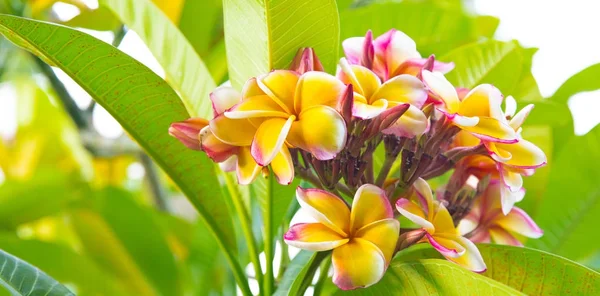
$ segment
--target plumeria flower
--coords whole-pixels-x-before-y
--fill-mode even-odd
[[[404,104],[411,104],[407,111],[391,126],[382,132],[390,134],[392,133],[398,136],[402,136],[413,137],[421,134],[426,131],[429,121],[427,117],[420,109],[425,102],[428,96],[423,84],[420,80],[413,76],[407,75],[399,75],[389,80],[382,84],[380,80],[374,72],[362,66],[356,65],[350,65],[343,57],[340,62],[341,71],[337,74],[343,82],[347,84],[352,84],[354,92],[353,116],[363,119],[370,119],[378,116],[388,109]]]
[[[210,122],[211,129],[215,136],[226,143],[242,146],[251,146],[251,153],[255,161],[260,165],[265,166],[271,163],[279,153],[283,154],[292,172],[291,157],[286,147],[301,148],[320,160],[332,159],[344,147],[346,139],[346,124],[336,108],[347,87],[335,77],[323,72],[313,71],[300,75],[294,71],[276,70],[268,74],[249,80],[244,88],[242,101]]]
[[[447,259],[468,269],[477,272],[485,272],[486,266],[480,253],[475,244],[468,239],[460,235],[454,224],[453,219],[444,205],[434,200],[432,194],[431,188],[425,180],[420,178],[415,181],[410,199],[401,198],[397,201],[396,206],[397,210],[404,216],[422,228],[426,233],[422,240],[429,243]]]
[[[422,75],[423,81],[429,89],[434,97],[438,98],[443,103],[443,107],[439,107],[438,110],[446,115],[447,119],[455,125],[481,139],[492,142],[510,143],[514,143],[518,141],[517,134],[514,129],[505,122],[498,119],[503,117],[503,113],[501,107],[503,97],[499,90],[490,84],[483,84],[476,87],[466,94],[464,99],[460,100],[457,91],[442,73],[423,70]]]
[[[372,54],[372,70],[384,81],[402,74],[407,74],[416,76],[428,60],[423,58],[417,50],[415,42],[408,36],[404,33],[395,29],[392,29],[373,40],[371,31],[368,31],[365,37],[354,37],[344,40],[342,44],[346,57],[350,64],[366,66],[364,56]],[[454,68],[454,63],[444,63],[436,61],[433,66],[433,70],[446,73]]]
[[[515,115],[516,105],[515,99],[509,96],[506,100],[507,112],[499,120],[506,121],[511,128],[516,132],[519,138],[517,143],[512,144],[492,142],[481,140],[467,133],[461,132],[455,137],[453,146],[475,146],[483,143],[488,151],[491,159],[481,156],[469,156],[460,163],[466,167],[473,169],[472,173],[479,177],[489,174],[494,178],[499,180],[501,185],[497,188],[500,191],[503,214],[508,214],[515,203],[520,201],[524,198],[523,180],[522,176],[528,176],[533,174],[533,170],[546,164],[547,160],[545,153],[538,147],[534,144],[524,139],[520,136],[521,126],[534,105],[528,105]],[[512,118],[507,122],[506,117]]]
[[[515,235],[531,238],[538,238],[542,236],[543,232],[531,218],[528,214],[518,207],[513,207],[505,216],[502,211],[501,206],[500,186],[503,186],[498,182],[493,182],[488,185],[486,190],[474,203],[471,210],[467,216],[461,220],[458,228],[462,234],[470,233],[470,239],[475,242],[482,243],[488,243],[492,242],[500,244],[519,246],[523,245]]]
[[[333,250],[332,259],[334,272],[333,281],[339,288],[346,290],[369,286],[378,282],[384,274],[392,258],[398,239],[400,226],[399,221],[393,218],[393,211],[383,190],[373,185],[367,184],[360,187],[354,197],[351,210],[342,199],[328,192],[317,189],[297,188],[297,198],[303,210],[317,221],[313,223],[301,223],[293,225],[284,236],[285,242],[292,246],[313,251],[322,251]]]
[[[251,153],[251,146],[241,143],[233,141],[226,142],[215,136],[209,125],[209,121],[199,118],[193,118],[182,122],[173,123],[169,129],[169,133],[177,138],[188,147],[197,150],[202,150],[214,161],[220,163],[221,168],[225,171],[236,171],[238,182],[245,185],[249,184],[257,177],[260,172],[262,167],[253,160]],[[231,87],[219,87],[210,94],[210,98],[212,102],[213,114],[216,120],[222,120],[224,112],[236,104],[240,102],[242,97],[240,93]],[[294,176],[293,165],[291,159],[285,157],[289,155],[288,147],[283,147],[281,151],[277,154],[271,164],[274,173],[279,183],[287,185],[293,180]],[[237,123],[243,131],[247,133],[251,136],[256,133],[256,129],[246,120],[239,120]]]

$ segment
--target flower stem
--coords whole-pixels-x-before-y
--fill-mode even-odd
[[[385,181],[396,159],[396,157],[392,157],[388,155],[386,155],[386,157],[375,182],[376,186],[381,187]]]
[[[321,295],[322,290],[325,282],[328,278],[328,272],[333,261],[329,260],[325,260],[321,263],[320,268],[320,272],[319,277],[315,285],[314,286],[314,291],[313,295],[317,296]]]

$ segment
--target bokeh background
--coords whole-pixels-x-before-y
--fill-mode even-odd
[[[63,282],[82,283],[91,290],[99,289],[107,293],[134,285],[133,291],[143,291],[148,284],[166,292],[174,286],[186,291],[208,287],[199,294],[232,292],[236,287],[223,287],[224,279],[231,277],[209,235],[196,219],[195,211],[170,181],[128,137],[118,123],[100,106],[94,104],[89,95],[60,70],[45,65],[0,37],[0,241],[0,247],[34,263]],[[594,129],[600,122],[600,70],[594,70],[599,75],[589,75],[572,83],[577,91],[565,90],[569,111],[558,108],[542,111],[548,122],[572,121],[573,125],[538,134],[537,142],[550,149],[550,166],[539,171],[540,177],[525,183],[532,193],[522,204],[542,226],[550,229],[539,242],[527,242],[529,246],[557,253],[598,270],[600,266],[600,242],[595,227],[600,221],[600,133]],[[598,35],[600,2],[584,0],[562,1],[525,0],[476,0],[410,1],[470,16],[485,15],[499,19],[493,38],[504,41],[517,40],[522,47],[538,49],[532,59],[531,70],[543,98],[556,97],[556,91],[573,75],[600,62],[600,39]],[[0,7],[3,13],[16,14],[74,26],[108,43],[118,44],[118,48],[145,64],[161,77],[165,77],[164,71],[135,31],[126,30],[93,0],[6,0]],[[215,3],[209,27],[201,24],[188,27],[188,34],[201,30],[216,31],[204,52],[198,50],[219,82],[226,82],[226,72],[219,5]],[[175,24],[183,25],[185,1],[155,0]],[[83,116],[83,123],[76,121],[60,99],[56,84],[63,86]],[[346,1],[337,2],[359,6],[378,1]],[[560,152],[551,143],[558,139],[562,142]],[[164,258],[144,263],[149,258]],[[283,249],[278,245],[278,255]]]

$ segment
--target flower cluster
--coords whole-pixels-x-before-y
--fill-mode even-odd
[[[417,243],[429,243],[447,259],[476,272],[486,271],[486,265],[474,243],[485,242],[520,245],[519,237],[538,238],[543,233],[526,213],[513,205],[524,198],[523,178],[547,162],[544,152],[521,136],[522,125],[533,106],[529,105],[516,113],[516,101],[511,97],[505,98],[493,85],[483,84],[470,89],[456,88],[444,77],[455,65],[436,61],[433,56],[422,58],[413,40],[400,31],[392,30],[374,39],[370,31],[363,37],[349,38],[342,43],[346,57],[340,60],[336,75],[326,74],[312,48],[300,49],[288,70],[277,70],[248,80],[240,92],[230,87],[220,86],[210,96],[215,116],[210,120],[194,118],[172,124],[168,132],[191,149],[203,151],[226,171],[236,171],[239,184],[249,184],[263,171],[273,173],[280,184],[288,185],[297,176],[318,188],[297,190],[297,198],[304,212],[312,218],[311,222],[292,225],[284,237],[286,243],[299,248],[317,251],[332,251],[334,282],[342,289],[366,287],[380,280],[396,252]],[[446,174],[450,175],[448,183],[432,192],[428,180]],[[411,220],[413,225],[400,229],[399,215]]]

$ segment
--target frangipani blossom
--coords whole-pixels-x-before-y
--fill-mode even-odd
[[[468,239],[461,236],[455,226],[452,218],[445,206],[433,199],[431,188],[425,180],[419,178],[413,185],[412,196],[408,199],[402,198],[397,201],[396,206],[397,210],[404,216],[425,230],[425,236],[422,240],[423,242],[427,241],[439,252],[447,259],[468,269],[477,272],[485,272],[486,266],[480,253],[475,244]]]
[[[494,142],[509,143],[514,143],[518,141],[517,132],[506,123],[498,119],[503,116],[501,108],[503,97],[499,90],[490,84],[483,84],[478,86],[473,89],[460,101],[457,91],[443,75],[441,72],[431,72],[423,69],[422,74],[423,81],[429,89],[434,97],[442,101],[444,106],[437,109],[446,115],[447,119],[460,128],[471,133],[475,136],[483,140]]]
[[[350,64],[366,66],[364,62],[364,58],[365,54],[369,55],[372,51],[372,70],[384,81],[402,74],[407,74],[416,76],[428,60],[423,58],[417,50],[415,42],[408,36],[404,33],[395,29],[392,29],[373,40],[371,31],[368,31],[365,37],[354,37],[344,40],[342,44],[346,57]],[[433,70],[446,73],[454,68],[454,63],[444,63],[436,61],[433,66]]]
[[[299,148],[309,152],[319,160],[332,159],[344,147],[346,139],[346,123],[336,109],[347,87],[335,77],[323,72],[313,71],[300,75],[294,71],[276,70],[268,74],[249,80],[244,87],[243,100],[224,113],[222,117],[216,118],[209,124],[216,137],[229,144],[243,146],[251,146],[251,154],[258,164],[264,166],[271,164],[279,153],[284,155],[283,167],[288,167],[293,171],[290,154],[286,147]],[[274,167],[279,165],[273,162]]]
[[[173,123],[169,130],[170,134],[174,136],[187,146],[192,149],[204,151],[213,161],[218,162],[224,171],[236,171],[237,178],[239,183],[245,185],[249,184],[257,177],[260,172],[262,167],[253,160],[251,153],[251,149],[250,145],[238,145],[226,143],[214,135],[209,126],[209,121],[199,118],[192,118],[182,122]],[[240,93],[231,87],[219,87],[210,94],[215,121],[223,118],[223,113],[228,109],[240,102],[242,97]],[[285,153],[289,153],[285,147],[280,153],[278,153],[272,163],[272,169],[279,183],[287,185],[293,180],[294,176],[293,165],[291,161],[287,161]],[[246,120],[240,120],[237,124],[245,128],[245,132],[253,135],[257,130]]]
[[[482,243],[487,243],[492,242],[500,244],[505,244],[517,246],[523,245],[514,234],[526,237],[533,238],[538,238],[542,236],[543,232],[531,218],[520,208],[514,207],[505,215],[502,211],[501,207],[500,186],[503,186],[498,182],[491,182],[485,192],[474,202],[471,211],[460,223],[458,228],[462,234],[470,233],[470,239],[475,242]]]
[[[284,236],[285,242],[292,246],[313,251],[325,251],[333,249],[332,258],[334,274],[333,281],[339,288],[346,290],[369,286],[378,282],[384,274],[393,256],[399,235],[400,226],[398,220],[394,219],[392,208],[383,190],[373,185],[367,184],[360,187],[355,195],[351,209],[347,205],[342,199],[328,192],[317,189],[297,188],[297,198],[303,210],[318,222],[314,223],[302,223],[293,225]]]
[[[362,66],[356,65],[349,65],[347,61],[342,58],[340,62],[341,71],[337,74],[343,82],[347,84],[352,84],[354,92],[353,116],[363,119],[370,119],[378,116],[386,110],[404,104],[410,104],[406,112],[391,126],[382,132],[402,136],[413,137],[421,134],[426,131],[429,122],[427,116],[420,110],[427,98],[427,93],[422,82],[414,76],[406,75],[399,75],[389,80],[382,84],[379,78],[370,70]]]

